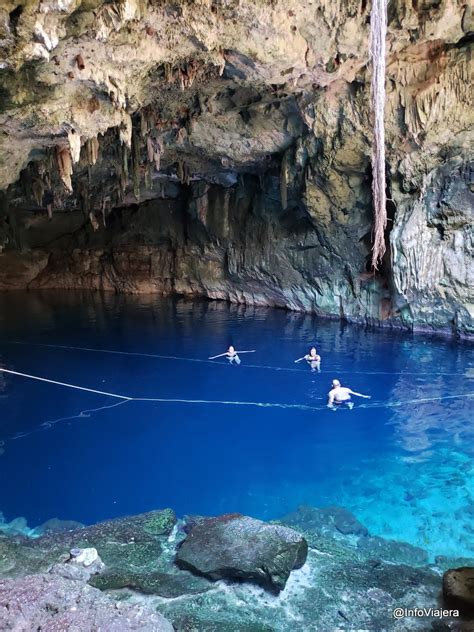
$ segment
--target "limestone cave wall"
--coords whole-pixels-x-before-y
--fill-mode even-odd
[[[463,0],[390,0],[389,21],[386,104],[388,225],[386,255],[378,271],[369,268],[372,241],[370,68],[368,53],[370,3],[360,0],[267,0],[107,1],[95,0],[5,0],[0,13],[0,289],[49,288],[85,288],[132,292],[177,293],[302,310],[354,321],[472,335],[474,312],[472,138],[472,45],[471,6]]]

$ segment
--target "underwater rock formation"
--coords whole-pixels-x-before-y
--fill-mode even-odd
[[[268,525],[261,521],[238,515],[226,515],[201,521],[194,525],[178,550],[176,558],[179,567],[205,576],[214,580],[227,578],[254,582],[278,593],[284,588],[292,570],[302,567],[306,560],[308,547],[304,538],[290,528],[274,525]]]
[[[305,539],[310,544],[304,565],[290,573],[283,591],[271,592],[248,581],[234,581],[230,578],[213,581],[178,568],[176,561],[193,531],[211,534],[220,522],[226,532],[233,521],[229,516],[175,522],[173,511],[166,510],[112,520],[79,529],[33,538],[0,535],[0,604],[0,626],[24,623],[31,629],[31,622],[53,630],[55,623],[75,623],[82,631],[90,629],[77,624],[83,612],[96,617],[107,630],[121,624],[117,629],[171,630],[158,613],[171,622],[176,632],[224,630],[262,630],[276,632],[299,630],[369,629],[406,632],[406,620],[396,620],[391,613],[395,606],[410,608],[436,608],[442,585],[442,570],[461,565],[461,560],[445,559],[442,566],[428,563],[415,547],[377,538],[377,548],[360,546],[373,538],[349,511],[339,507],[323,508],[303,507],[283,518],[279,523],[291,522],[291,529],[247,518],[234,518],[249,525],[252,535],[257,527],[272,541],[280,528],[295,535],[290,541],[302,543]],[[93,573],[70,562],[70,549],[74,546],[95,547],[105,566]],[[205,555],[212,548],[216,556],[229,557],[228,540],[211,537],[204,543]],[[435,617],[410,619],[410,629],[425,632],[441,624]],[[443,629],[468,630],[470,624],[444,618]],[[18,608],[25,595],[36,595],[35,601],[24,605],[22,616]],[[251,545],[248,552],[238,547],[239,557],[253,553]],[[278,568],[279,560],[267,558],[265,562]],[[127,629],[124,617],[134,626]],[[339,525],[342,531],[335,527],[335,516]],[[248,535],[239,541],[249,541]]]
[[[86,288],[142,292],[176,292],[257,304],[277,305],[359,322],[472,334],[474,313],[472,247],[473,233],[471,74],[472,12],[464,0],[389,3],[385,106],[387,225],[385,237],[386,254],[376,274],[371,270],[372,226],[370,147],[373,135],[370,100],[369,23],[370,3],[347,0],[318,2],[230,0],[150,3],[144,0],[41,2],[8,1],[0,11],[0,231],[0,289],[35,287]]]
[[[134,604],[118,603],[100,591],[86,584],[90,575],[79,568],[68,565],[56,565],[47,573],[29,576],[14,580],[0,580],[0,630],[63,630],[87,632],[102,630],[121,632],[173,632],[173,626],[163,616],[149,608]]]

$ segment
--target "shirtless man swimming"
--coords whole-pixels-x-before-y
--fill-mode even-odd
[[[340,380],[334,379],[332,382],[332,390],[328,394],[328,402],[327,406],[334,410],[340,405],[346,404],[351,410],[354,405],[351,399],[351,395],[352,395],[368,399],[372,398],[371,396],[358,393],[353,391],[349,388],[341,386]]]

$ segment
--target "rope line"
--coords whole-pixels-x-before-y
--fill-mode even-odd
[[[129,400],[133,399],[133,398],[113,393],[106,392],[71,384],[58,381],[11,370],[3,368],[0,368],[1,372],[27,378],[62,386],[92,393],[120,399],[125,400]]]
[[[85,418],[91,416],[87,414],[117,407],[130,402],[196,404],[238,406],[248,406],[266,408],[295,409],[305,411],[322,411],[327,410],[327,405],[313,406],[308,404],[288,403],[221,400],[193,399],[135,397],[106,392],[20,372],[0,367],[0,372],[55,385],[106,396],[121,400],[111,405],[107,405],[92,409],[86,409],[77,414],[44,422],[37,427],[27,432],[20,432],[4,440],[16,440],[30,435],[41,430],[45,430],[62,421]],[[367,404],[358,405],[356,409],[392,408],[413,404],[420,404],[437,401],[461,398],[474,398],[474,392],[452,395],[423,398],[394,402]],[[5,445],[5,441],[1,440],[0,446]]]
[[[129,396],[106,392],[37,376],[3,368],[0,368],[1,372],[69,388],[89,392],[127,401],[171,403],[247,406],[289,409],[312,410],[323,410],[327,407],[313,406],[307,404],[289,403],[222,400],[194,399],[169,398]],[[399,402],[394,402],[370,404],[362,404],[357,407],[366,409],[373,408],[398,407],[403,405],[469,397],[474,397],[474,392],[472,393],[460,393],[460,394],[416,399]]]
[[[16,341],[0,341],[1,344],[11,344],[27,346],[36,346],[56,349],[71,350],[118,355],[133,356],[180,361],[218,365],[226,364],[225,362],[205,359],[193,358],[138,352],[127,351],[108,349],[101,349],[75,346]],[[362,375],[393,375],[440,376],[465,377],[467,373],[437,372],[426,372],[416,371],[412,372],[404,371],[399,372],[381,371],[364,371],[342,370],[335,368],[332,373]],[[280,367],[275,366],[248,364],[242,364],[238,368],[263,369],[276,371],[295,372],[300,373],[306,369],[302,368]]]

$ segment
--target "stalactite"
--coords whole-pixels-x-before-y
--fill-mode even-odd
[[[128,169],[128,148],[126,145],[122,145],[122,150],[121,154],[122,158],[122,172],[126,180],[126,181],[128,185],[129,170]]]
[[[73,172],[71,155],[69,149],[70,148],[64,148],[57,147],[57,160],[59,173],[60,177],[66,188],[69,192],[73,191],[71,177]]]
[[[70,151],[73,164],[79,163],[80,158],[81,146],[81,142],[80,135],[73,129],[68,132],[68,139],[70,147]]]
[[[178,131],[176,135],[176,143],[179,144],[185,143],[184,142],[188,135],[188,131],[185,127],[181,127]],[[190,129],[191,125],[191,121],[189,119],[186,124]]]
[[[209,208],[208,187],[205,183],[197,190],[203,188],[203,192],[197,196],[196,201],[196,210],[198,217],[205,226],[207,222],[207,216]]]
[[[140,113],[140,131],[141,137],[145,137],[148,133],[148,120],[146,115],[142,110]]]
[[[133,188],[135,197],[139,202],[140,198],[140,183],[141,179],[140,164],[140,142],[138,133],[134,131],[132,138],[132,164],[133,184]]]
[[[106,221],[107,211],[110,212],[111,204],[111,199],[109,195],[103,197],[101,204],[101,210],[102,220],[104,228],[106,228]]]
[[[287,169],[288,168],[287,161],[287,155],[285,151],[281,162],[280,175],[280,196],[282,209],[286,211],[287,205],[288,176]]]
[[[372,258],[372,267],[376,270],[386,250],[385,241],[385,230],[387,223],[386,200],[385,165],[385,137],[384,120],[385,98],[385,63],[387,20],[387,0],[372,0],[371,21],[371,34],[370,51],[372,63],[372,74],[371,89],[372,107],[374,119],[374,130],[372,146],[372,187],[374,214],[375,218]]]
[[[87,140],[86,144],[86,148],[88,165],[92,166],[96,163],[98,159],[99,145],[99,141],[97,137],[92,138]]]
[[[189,185],[189,184],[191,180],[191,175],[189,169],[186,164],[183,160],[179,160],[178,162],[177,169],[177,174],[180,181],[183,184]]]
[[[129,114],[124,113],[124,117],[121,124],[119,128],[119,134],[121,143],[130,149],[132,141],[132,133],[133,127],[131,118]]]
[[[147,139],[147,151],[148,161],[155,164],[156,171],[159,171],[161,166],[161,158],[163,151],[163,147],[162,142],[160,138],[156,138],[150,135]]]
[[[99,223],[93,211],[92,210],[89,214],[89,219],[91,224],[94,231],[94,232],[98,230],[99,228]]]
[[[220,77],[223,75],[225,68],[226,61],[224,53],[224,48],[220,47],[218,52],[220,57],[218,65],[218,73]]]

